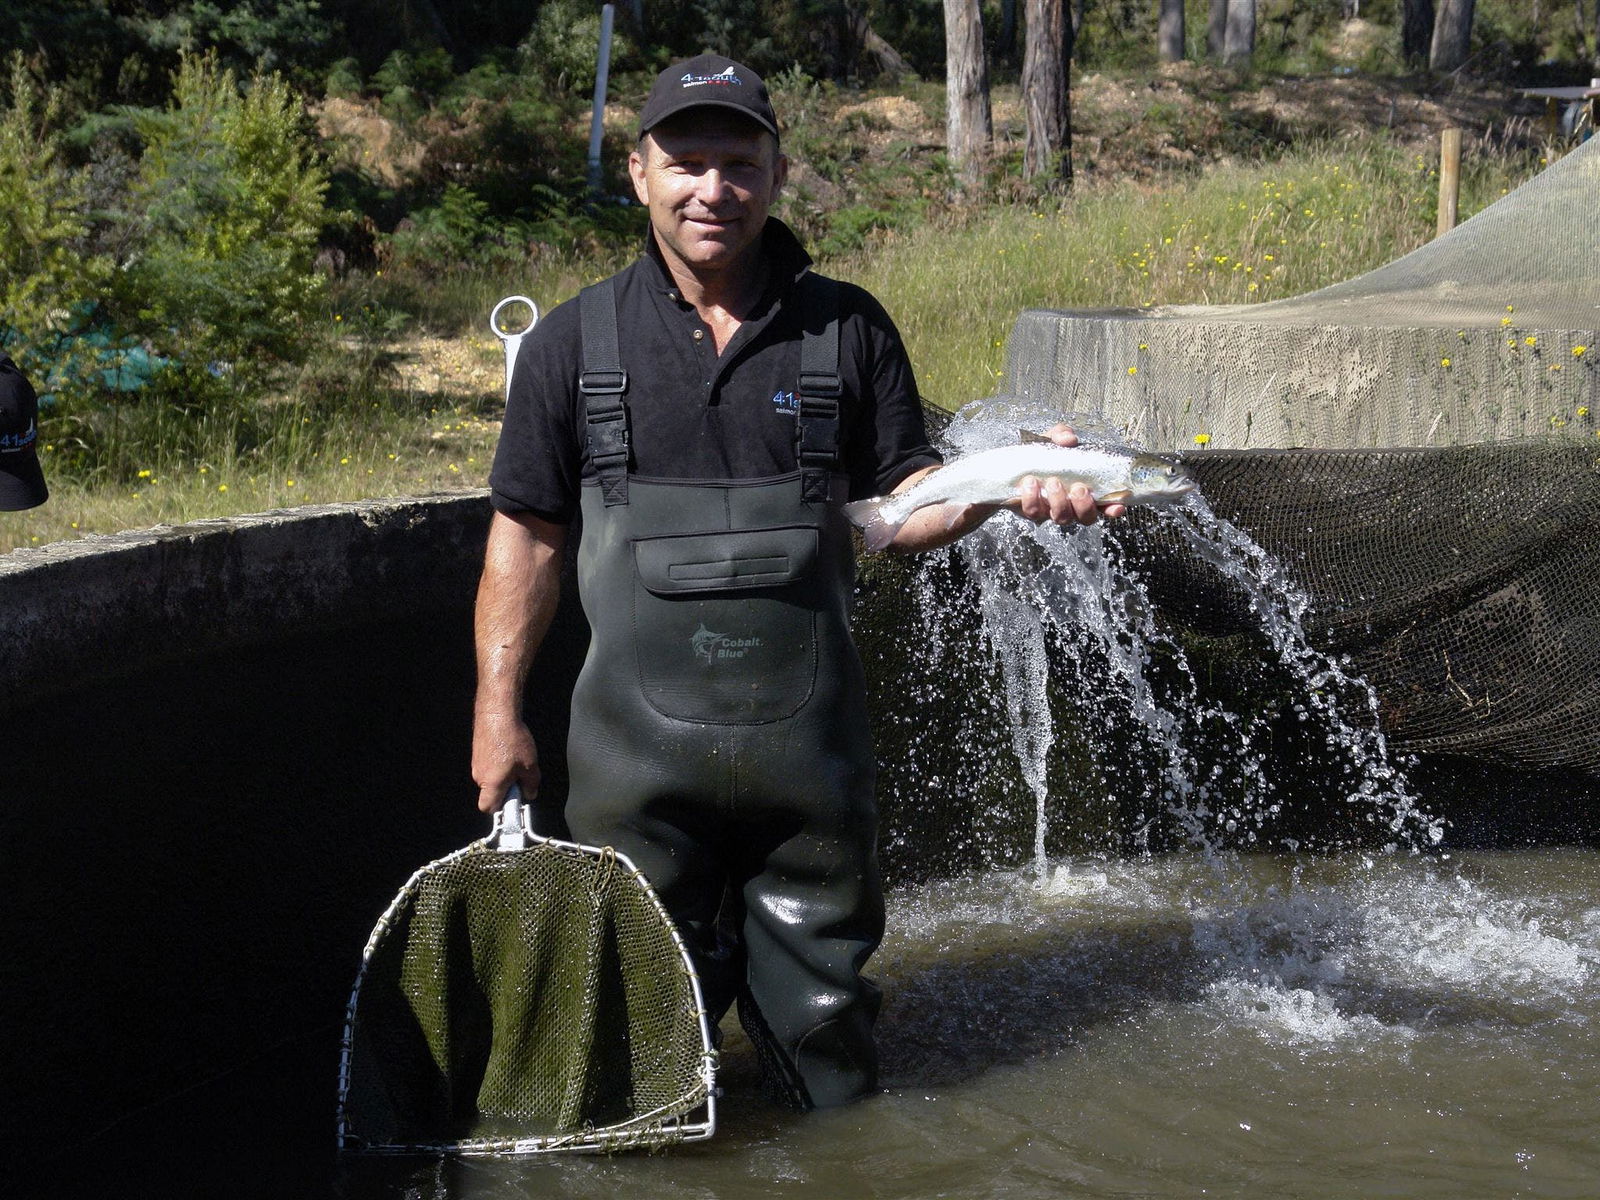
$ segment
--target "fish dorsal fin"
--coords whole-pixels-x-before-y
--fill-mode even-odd
[[[1047,435],[1025,429],[1018,429],[1019,444],[1055,444],[1053,439]]]

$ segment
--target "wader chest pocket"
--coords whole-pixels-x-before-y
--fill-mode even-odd
[[[704,534],[675,535],[637,539],[634,543],[636,570],[645,587],[658,596],[778,587],[803,580],[813,568],[819,548],[816,528],[799,527],[748,531],[727,531]]]
[[[803,526],[635,538],[634,637],[641,685],[650,704],[666,716],[693,721],[730,724],[763,723],[792,717],[810,699],[815,686],[817,663],[815,604],[811,602],[819,543],[818,530]]]

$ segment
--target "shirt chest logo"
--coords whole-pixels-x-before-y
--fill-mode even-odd
[[[788,414],[797,414],[799,407],[798,400],[795,393],[778,390],[771,399],[775,411]]]

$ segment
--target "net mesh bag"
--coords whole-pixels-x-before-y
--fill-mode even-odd
[[[1030,311],[1019,316],[1008,346],[1007,388],[1035,406],[1160,450],[1182,452],[1212,506],[1277,556],[1313,600],[1312,625],[1324,642],[1348,653],[1379,689],[1386,728],[1402,750],[1450,753],[1600,774],[1600,727],[1591,721],[1600,673],[1600,575],[1592,567],[1600,509],[1600,139],[1592,139],[1449,234],[1366,275],[1296,298],[1264,304],[1086,312]],[[1203,619],[1181,600],[1205,585],[1199,563],[1155,568],[1187,576],[1172,593],[1176,618],[1212,621],[1229,606],[1224,596]]]
[[[341,1073],[339,1145],[346,1150],[506,1153],[651,1147],[710,1135],[715,1065],[697,979],[681,940],[651,887],[623,855],[551,840],[518,850],[496,849],[487,839],[430,865],[413,876],[374,930],[350,1004]]]

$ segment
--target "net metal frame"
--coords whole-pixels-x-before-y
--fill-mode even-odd
[[[717,1114],[716,1051],[699,977],[686,945],[652,885],[627,855],[610,847],[596,847],[508,828],[507,810],[501,810],[489,835],[427,864],[413,873],[376,923],[363,951],[362,963],[347,1004],[341,1044],[336,1144],[341,1152],[363,1154],[410,1154],[518,1157],[556,1152],[605,1153],[634,1149],[652,1149],[711,1138],[715,1131]],[[699,1037],[698,1060],[693,1086],[672,1102],[612,1124],[552,1134],[382,1141],[369,1140],[352,1127],[350,1098],[361,993],[376,952],[396,930],[426,884],[443,871],[485,852],[498,856],[559,853],[576,855],[593,862],[595,871],[619,871],[645,899],[666,930],[691,991]],[[522,818],[513,811],[510,818],[520,823]]]

